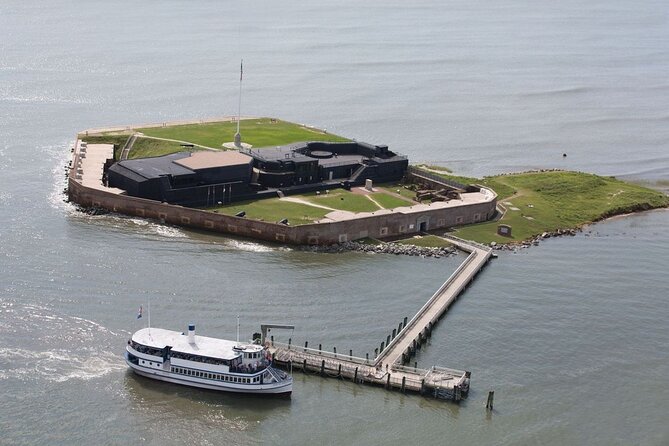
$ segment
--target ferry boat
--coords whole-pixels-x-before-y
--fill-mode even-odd
[[[136,373],[146,377],[179,384],[208,389],[247,394],[268,394],[289,396],[292,391],[292,377],[283,371],[272,367],[271,356],[264,346],[253,343],[244,343],[195,335],[195,324],[190,324],[186,333],[157,328],[143,328],[133,334],[126,347],[125,358],[128,365]]]

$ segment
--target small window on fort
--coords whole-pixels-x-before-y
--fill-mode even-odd
[[[384,227],[380,228],[380,236],[384,236],[388,234],[388,227]]]

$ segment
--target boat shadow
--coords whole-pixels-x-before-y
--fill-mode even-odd
[[[262,414],[289,408],[291,403],[290,396],[281,396],[262,394],[248,394],[234,393],[198,388],[156,380],[139,375],[127,369],[124,379],[124,387],[131,401],[139,407],[164,406],[168,404],[175,410],[183,411],[186,416],[200,411],[192,409],[204,407],[235,410],[238,414],[248,411],[252,418],[264,418]]]

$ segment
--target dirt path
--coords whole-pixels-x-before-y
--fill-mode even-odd
[[[206,150],[215,151],[221,151],[221,149],[201,145],[186,141],[174,139],[164,138],[159,137],[147,136],[141,133],[138,133],[134,135],[141,138],[149,139],[166,141],[175,142],[182,144],[191,144],[195,147],[198,147]]]
[[[314,207],[328,210],[333,211],[337,211],[337,209],[313,203],[306,200],[301,199],[293,197],[283,197],[279,200],[285,201],[302,204]]]
[[[365,195],[366,197],[367,198],[372,202],[380,209],[385,209],[382,205],[369,195]]]

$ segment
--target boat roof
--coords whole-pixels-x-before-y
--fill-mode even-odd
[[[254,344],[245,344],[232,341],[209,337],[194,335],[194,343],[189,343],[187,334],[180,332],[159,328],[143,328],[133,334],[132,340],[140,344],[154,348],[161,349],[167,346],[171,346],[173,351],[177,352],[214,358],[231,360],[239,356],[241,351],[252,352],[258,352],[262,350],[262,346]]]

